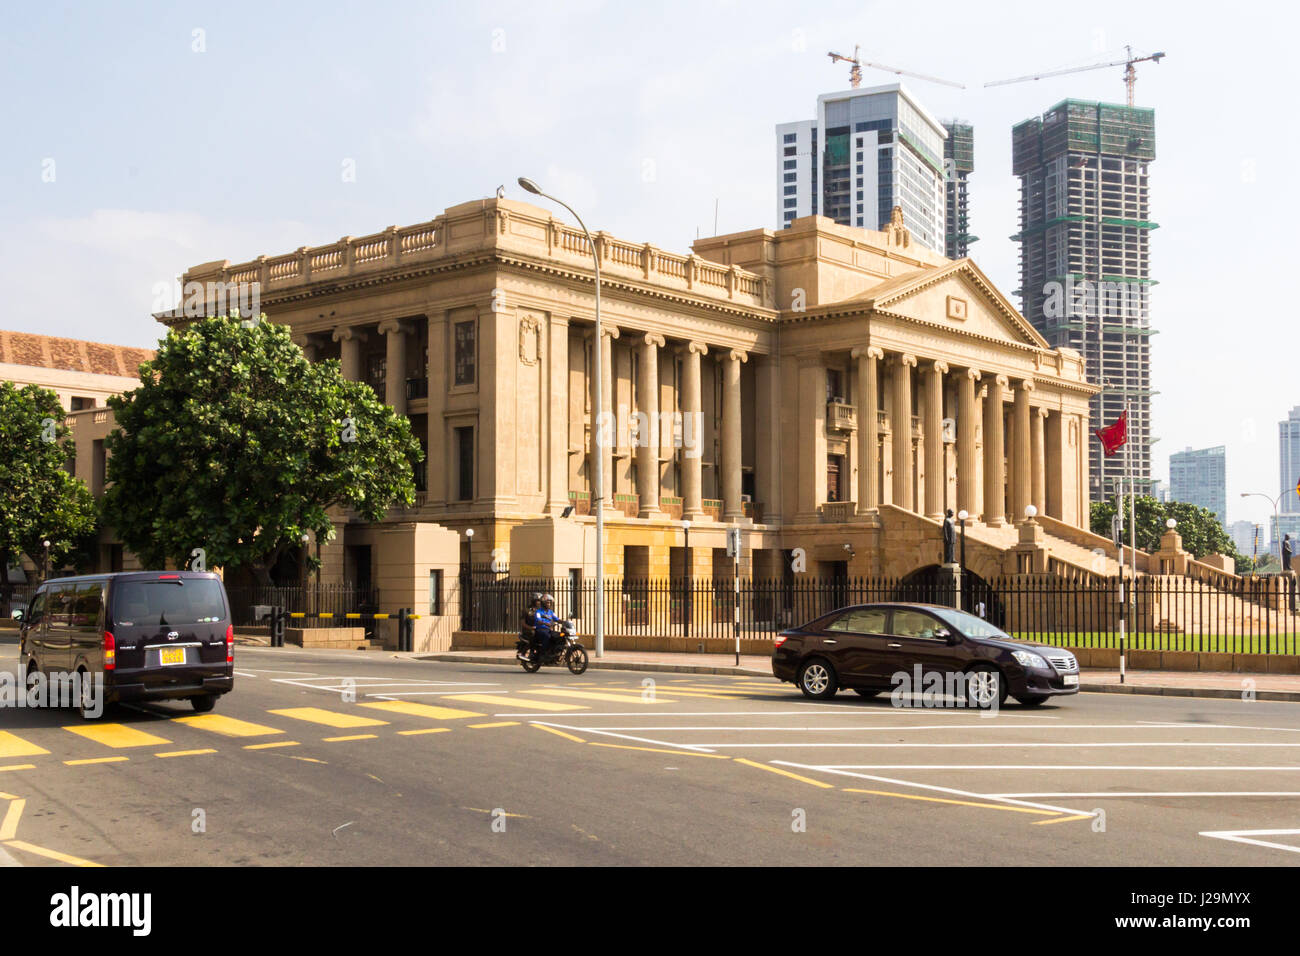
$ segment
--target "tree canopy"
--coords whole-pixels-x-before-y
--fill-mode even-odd
[[[1222,554],[1233,558],[1240,563],[1244,560],[1213,512],[1205,508],[1184,502],[1161,502],[1152,496],[1137,496],[1136,501],[1136,545],[1142,551],[1153,552],[1159,549],[1161,536],[1167,531],[1166,520],[1173,517],[1177,523],[1176,530],[1182,538],[1183,548],[1197,558],[1212,554]],[[1116,512],[1114,500],[1091,503],[1090,526],[1093,533],[1110,537],[1112,519]],[[1125,536],[1123,543],[1128,544],[1129,498],[1124,495]]]
[[[84,554],[96,530],[95,507],[91,491],[65,468],[76,451],[64,422],[65,414],[55,393],[31,384],[20,388],[9,382],[0,382],[0,606],[7,615],[13,590],[6,570],[24,555],[39,566],[45,559],[44,541],[49,540],[49,567],[60,567],[68,557]]]
[[[107,440],[111,455],[104,512],[126,545],[148,566],[161,567],[167,558],[183,568],[196,548],[202,548],[208,567],[246,568],[265,584],[280,555],[301,543],[303,532],[313,531],[322,541],[333,532],[327,509],[337,505],[353,509],[365,521],[379,521],[391,505],[414,503],[414,468],[424,457],[407,420],[378,399],[369,385],[343,379],[338,360],[309,363],[284,326],[266,322],[242,322],[233,318],[208,318],[168,334],[154,360],[140,366],[140,387],[111,401],[119,429]]]

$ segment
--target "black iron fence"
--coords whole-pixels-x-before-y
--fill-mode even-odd
[[[1211,653],[1300,653],[1300,616],[1296,612],[1295,578],[1284,575],[1219,579],[1213,582],[1181,577],[1145,576],[1122,583],[1117,576],[1067,580],[1052,574],[1018,575],[986,581],[967,576],[958,598],[951,587],[933,579],[788,577],[784,579],[680,578],[654,579],[607,578],[599,595],[591,578],[516,578],[502,570],[462,569],[460,580],[460,630],[488,632],[514,632],[535,593],[551,593],[559,616],[575,618],[580,633],[591,633],[598,601],[603,602],[606,635],[704,639],[733,637],[738,607],[741,640],[771,640],[780,630],[805,623],[845,605],[893,601],[954,605],[986,619],[1016,637],[1057,645],[1119,648],[1122,619],[1128,648]]]
[[[323,584],[307,587],[239,586],[227,588],[232,610],[233,624],[237,626],[268,625],[272,607],[282,607],[290,611],[315,615],[326,613],[337,615],[356,613],[371,615],[380,610],[378,588],[360,588],[347,584]]]

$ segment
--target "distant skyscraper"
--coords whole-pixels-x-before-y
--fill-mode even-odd
[[[1170,488],[1168,483],[1160,480],[1153,480],[1151,483],[1151,496],[1160,502],[1164,503],[1171,500],[1170,493]]]
[[[1189,447],[1184,451],[1170,454],[1170,500],[1189,503],[1206,508],[1214,513],[1222,526],[1226,523],[1226,450],[1224,445],[1195,451]]]
[[[783,228],[799,217],[820,214],[841,224],[876,230],[889,223],[893,207],[899,206],[914,240],[935,251],[945,252],[944,127],[928,113],[901,83],[818,96],[816,119],[779,124],[776,128],[778,167],[778,222]]]
[[[1149,219],[1148,163],[1155,159],[1154,110],[1069,99],[1013,128],[1013,173],[1020,178],[1020,243],[1022,313],[1054,347],[1068,347],[1083,353],[1089,380],[1107,388],[1090,403],[1093,428],[1118,420],[1128,399],[1132,404],[1128,424],[1129,446],[1111,458],[1105,458],[1099,441],[1090,441],[1090,496],[1096,501],[1114,492],[1115,480],[1125,476],[1127,455],[1132,454],[1133,472],[1140,492],[1150,481],[1150,407],[1149,234],[1157,225]]]
[[[950,260],[968,257],[970,244],[979,239],[969,233],[968,178],[974,168],[973,155],[973,125],[949,120],[943,124],[948,136],[944,143],[946,210],[945,253]]]
[[[1296,492],[1297,483],[1300,479],[1300,407],[1295,407],[1290,412],[1288,418],[1279,423],[1280,498],[1279,510],[1284,513],[1300,513],[1300,496]]]
[[[1239,553],[1247,557],[1253,557],[1257,550],[1259,554],[1268,553],[1270,545],[1268,535],[1263,525],[1246,520],[1233,522],[1229,530],[1230,535]]]

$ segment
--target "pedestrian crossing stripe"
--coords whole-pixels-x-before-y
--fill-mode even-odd
[[[6,731],[0,731],[0,758],[7,758],[33,756],[48,754],[49,751]]]
[[[64,726],[64,730],[113,749],[123,749],[147,746],[168,745],[172,741],[120,723],[107,723]]]
[[[578,709],[588,709],[585,705],[567,704],[560,704],[552,702],[532,701],[525,699],[506,696],[499,696],[480,694],[467,694],[463,695],[451,695],[445,698],[465,702],[554,712],[561,711],[570,711]]]
[[[531,694],[600,701],[609,701],[623,703],[636,703],[650,705],[669,703],[675,703],[672,699],[654,696],[647,698],[636,692],[632,691],[620,693],[605,691],[587,691],[552,689],[538,689],[527,692]]]
[[[341,729],[387,725],[387,721],[370,718],[358,715],[336,712],[314,707],[301,707],[267,711],[271,714],[328,726]]]
[[[284,733],[280,730],[254,723],[216,714],[201,714],[174,718],[175,722],[230,737],[248,737],[265,736]]]
[[[402,700],[394,700],[363,703],[359,706],[387,712],[440,720],[479,717],[483,716],[481,713]]]

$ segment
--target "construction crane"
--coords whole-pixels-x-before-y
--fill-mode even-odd
[[[855,89],[861,87],[863,66],[917,79],[949,86],[965,90],[965,85],[881,64],[861,61],[859,57],[859,45],[854,46],[854,55],[850,57],[833,52],[827,53],[833,63],[841,61],[851,63],[850,76],[851,87]]]
[[[1136,78],[1135,64],[1148,61],[1157,63],[1167,54],[1160,52],[1134,58],[1131,46],[1126,46],[1127,59],[1057,70],[1041,74],[988,82],[985,87],[989,87],[1042,79],[1050,77],[1118,66],[1125,66],[1124,76],[1127,94],[1127,106],[1133,107]]]

